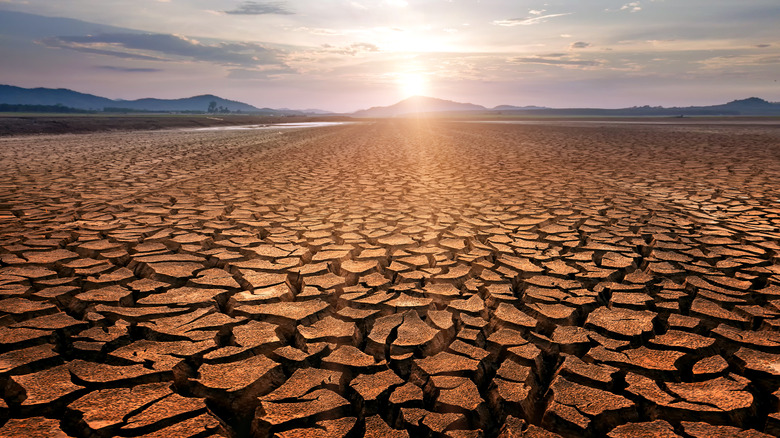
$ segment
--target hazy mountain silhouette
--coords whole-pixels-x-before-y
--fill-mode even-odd
[[[117,106],[117,102],[109,99],[89,94],[81,93],[66,89],[57,89],[39,88],[29,89],[6,85],[0,85],[0,103],[13,104],[36,105],[55,105],[60,104],[68,107],[86,110],[101,110],[105,107]]]
[[[524,115],[555,116],[734,116],[738,115],[747,116],[780,116],[780,103],[774,103],[755,97],[739,100],[735,100],[722,105],[679,107],[643,106],[615,109],[587,108],[551,108],[531,106],[500,105],[490,109],[477,105],[427,97],[416,96],[401,101],[391,106],[375,107],[353,113],[354,117],[392,117],[425,113],[432,113],[456,115]]]
[[[547,109],[547,107],[536,106],[528,105],[530,106],[525,106],[519,107],[521,106],[507,105],[500,105],[493,108],[491,109],[494,110],[500,111],[513,110],[518,110],[525,111],[530,110]]]
[[[401,116],[406,114],[425,113],[453,112],[474,111],[483,111],[488,110],[484,106],[429,97],[419,96],[414,96],[403,100],[391,106],[379,107],[373,107],[366,110],[360,110],[351,115],[355,117],[390,117]]]
[[[205,111],[212,102],[216,102],[216,106],[225,108],[231,111],[252,112],[266,112],[275,110],[268,108],[257,108],[251,105],[240,102],[224,99],[214,95],[209,94],[177,99],[165,99],[147,98],[129,101],[120,100],[115,102],[117,107],[153,111],[189,111],[198,110]]]
[[[732,101],[725,104],[708,106],[670,107],[654,106],[637,106],[628,108],[612,109],[588,108],[551,108],[517,111],[501,111],[502,114],[540,115],[563,116],[780,116],[780,103],[773,103],[755,97]]]
[[[750,97],[750,98],[739,100],[735,100],[722,105],[717,105],[709,108],[718,109],[734,110],[744,112],[748,112],[756,114],[760,114],[765,112],[768,114],[777,114],[780,109],[780,103],[773,103],[757,97]]]
[[[314,108],[310,108],[297,110],[288,108],[280,108],[277,110],[282,111],[288,111],[301,112],[305,114],[318,115],[326,115],[333,114],[335,113],[331,111]]]
[[[279,110],[268,108],[260,108],[241,102],[226,99],[210,94],[178,99],[164,99],[148,98],[133,100],[114,100],[90,94],[82,93],[67,89],[34,88],[29,89],[7,85],[0,85],[0,104],[45,105],[63,105],[67,107],[88,110],[102,111],[106,108],[117,108],[141,111],[168,112],[195,111],[206,111],[212,102],[215,102],[217,107],[223,107],[233,112],[238,111],[249,113],[276,115],[294,115],[303,114],[303,112],[294,110]]]
[[[392,117],[428,113],[458,115],[530,115],[553,116],[732,116],[780,116],[780,103],[774,103],[755,97],[732,101],[721,105],[680,107],[641,106],[617,109],[585,108],[551,108],[532,106],[501,105],[490,109],[480,105],[422,96],[414,96],[389,106],[379,106],[351,113],[355,117]],[[19,105],[60,105],[70,108],[97,111],[123,109],[135,111],[174,112],[206,111],[212,102],[228,111],[269,115],[329,114],[324,110],[301,110],[261,108],[209,94],[177,99],[166,99],[148,98],[133,100],[116,100],[66,89],[36,88],[30,89],[7,85],[0,85],[0,104]]]

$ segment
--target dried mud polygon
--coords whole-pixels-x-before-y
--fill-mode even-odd
[[[769,125],[543,123],[522,125],[420,120],[373,122],[307,130],[195,132],[132,132],[0,138],[0,436],[51,437],[265,437],[380,437],[777,436],[780,427],[780,130]]]

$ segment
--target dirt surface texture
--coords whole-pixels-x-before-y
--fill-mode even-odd
[[[515,124],[420,120],[373,121],[337,126],[283,130],[102,133],[0,138],[0,436],[7,437],[556,437],[763,437],[780,435],[780,128],[776,125],[584,123]]]

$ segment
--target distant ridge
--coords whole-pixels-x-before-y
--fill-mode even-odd
[[[0,85],[0,104],[23,105],[57,105],[84,110],[103,111],[107,109],[115,111],[123,109],[137,111],[162,112],[206,112],[213,101],[217,108],[221,107],[230,111],[263,115],[302,115],[306,112],[284,109],[260,108],[241,102],[225,99],[214,95],[208,94],[178,99],[164,99],[148,98],[133,100],[114,100],[90,94],[82,93],[68,89],[34,88],[30,89],[8,85]]]
[[[774,103],[755,97],[732,101],[725,104],[708,106],[672,107],[668,108],[659,106],[641,106],[617,109],[587,108],[550,108],[535,106],[500,105],[490,109],[474,104],[457,102],[429,97],[416,96],[401,101],[393,105],[382,107],[375,107],[353,113],[353,117],[396,117],[415,114],[431,114],[457,116],[482,115],[517,115],[540,116],[697,116],[780,116],[780,103]]]
[[[745,99],[735,100],[722,105],[680,107],[644,106],[616,109],[584,108],[552,108],[500,111],[501,114],[522,115],[575,116],[667,116],[767,116],[780,116],[780,103],[774,103],[755,97]]]
[[[510,105],[500,105],[493,108],[491,109],[500,111],[513,110],[521,110],[525,111],[530,110],[547,109],[546,107],[534,106],[524,106],[522,107]]]
[[[373,107],[366,110],[357,111],[351,115],[355,117],[394,117],[408,114],[427,113],[453,112],[472,111],[484,111],[488,109],[482,106],[468,103],[463,103],[430,97],[418,96],[414,96],[403,100],[393,105],[384,107]]]
[[[174,99],[165,99],[147,98],[129,101],[121,100],[116,101],[115,106],[125,108],[150,111],[190,111],[199,110],[203,111],[207,110],[211,102],[215,102],[217,107],[222,107],[232,111],[250,112],[255,113],[274,111],[273,109],[267,108],[260,109],[251,105],[236,101],[229,100],[209,94],[186,98]]]
[[[105,107],[117,106],[117,102],[109,99],[89,94],[82,93],[67,89],[61,89],[37,88],[29,89],[7,85],[0,85],[0,103],[9,104],[34,105],[58,105],[85,110],[101,110]]]
[[[744,116],[780,116],[780,103],[767,101],[757,97],[734,100],[721,105],[678,107],[644,106],[616,109],[588,108],[551,108],[536,106],[501,105],[490,108],[475,104],[422,96],[413,96],[389,106],[379,106],[354,112],[351,116],[368,118],[401,117],[416,114],[449,115],[453,116],[490,115],[543,116]],[[213,101],[217,109],[250,114],[273,116],[320,115],[335,114],[328,111],[317,109],[296,110],[285,108],[277,109],[256,107],[242,102],[225,99],[215,95],[207,94],[178,99],[166,99],[148,98],[133,100],[117,100],[61,88],[25,88],[0,84],[0,104],[8,108],[16,106],[59,106],[75,110],[118,112],[207,112]]]
[[[334,114],[334,112],[326,110],[319,109],[313,108],[302,109],[298,110],[286,108],[280,108],[277,110],[282,111],[292,111],[301,112],[305,114],[316,115],[325,115]]]

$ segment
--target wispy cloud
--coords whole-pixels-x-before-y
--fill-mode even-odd
[[[726,69],[730,69],[748,66],[780,65],[780,55],[771,55],[733,54],[725,55],[715,56],[699,61],[699,64],[705,69],[720,71]]]
[[[313,35],[324,36],[340,36],[345,35],[350,32],[343,30],[327,28],[316,28],[302,27],[298,27],[292,30],[299,32],[304,32],[309,33]]]
[[[161,72],[165,70],[154,68],[132,68],[116,66],[104,65],[96,66],[96,68],[103,70],[115,71],[116,72],[139,73],[148,73]]]
[[[544,22],[552,18],[560,17],[563,16],[570,15],[573,13],[562,13],[558,14],[539,15],[530,17],[522,18],[516,18],[504,20],[497,20],[492,22],[492,24],[501,26],[505,26],[532,25]]]
[[[548,65],[571,66],[589,67],[598,66],[602,64],[601,62],[592,60],[583,60],[561,59],[558,57],[553,58],[549,56],[547,57],[516,57],[511,59],[509,63],[520,64],[539,64]]]
[[[264,2],[248,1],[239,5],[236,9],[225,11],[222,12],[233,15],[263,15],[267,14],[290,15],[295,14],[288,9],[282,2]]]
[[[321,46],[329,52],[338,54],[354,56],[360,53],[373,52],[378,52],[380,51],[379,47],[374,44],[362,42],[358,43],[354,43],[347,46],[342,47],[338,47],[328,44],[324,44]]]
[[[160,61],[167,61],[175,59],[186,59],[227,65],[251,66],[280,63],[275,53],[258,44],[245,42],[223,42],[212,44],[203,43],[183,36],[166,34],[111,33],[105,34],[78,36],[65,36],[46,38],[40,42],[50,47],[64,48],[82,52],[106,55],[129,59]]]
[[[270,66],[266,68],[248,69],[238,68],[230,69],[226,77],[230,79],[249,80],[263,80],[276,77],[276,76],[292,74],[298,73],[298,71],[288,66]]]
[[[55,48],[70,49],[78,52],[110,56],[126,59],[149,61],[166,61],[166,59],[160,57],[128,52],[120,50],[113,50],[77,43],[58,37],[48,37],[37,42],[51,48]]]
[[[639,1],[634,1],[636,2],[631,2],[623,5],[620,9],[620,10],[632,12],[637,12],[641,10],[642,10],[642,8]]]
[[[576,41],[578,42],[575,42],[570,45],[570,49],[582,49],[590,47],[591,45],[590,43],[581,41]]]

